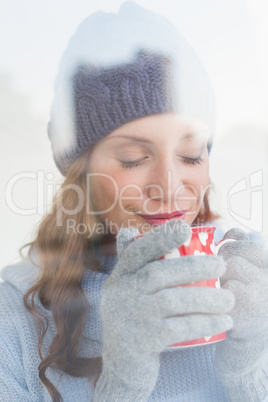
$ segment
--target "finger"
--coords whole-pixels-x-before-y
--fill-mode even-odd
[[[234,323],[232,336],[236,337],[239,333],[241,338],[248,337],[250,333],[253,334],[255,330],[259,331],[261,325],[262,328],[267,327],[267,319],[268,315],[267,310],[268,305],[266,289],[261,289],[253,285],[254,284],[248,286],[236,280],[231,279],[224,284],[224,287],[232,292],[235,298],[235,306],[229,313],[232,318]]]
[[[218,255],[224,256],[222,257],[226,260],[232,257],[237,256],[241,257],[253,264],[259,267],[264,268],[266,264],[267,254],[264,245],[261,243],[249,241],[238,241],[234,242],[230,242],[225,244],[221,247]]]
[[[253,283],[257,281],[259,276],[259,268],[252,264],[248,261],[241,257],[235,256],[227,260],[226,267],[226,271],[221,278],[221,283],[223,284],[227,281],[232,280],[236,280],[246,285]]]
[[[171,317],[164,320],[163,331],[163,340],[169,341],[167,345],[171,345],[178,342],[182,342],[196,339],[201,338],[207,336],[212,336],[229,330],[232,328],[233,324],[232,318],[228,315],[224,314],[220,315],[194,314],[181,317]]]
[[[179,286],[179,287],[162,290],[151,296],[152,308],[152,315],[157,317],[166,318],[177,315],[194,314],[200,313],[211,314],[223,314],[229,312],[234,306],[235,300],[231,291],[220,289],[196,287],[188,287],[188,288]]]
[[[185,284],[193,282],[218,278],[222,276],[225,272],[225,263],[222,257],[210,255],[203,255],[199,256],[185,256],[174,259],[162,260],[147,264],[144,268],[141,269],[138,275],[137,281],[139,289],[144,293],[153,293],[161,289],[173,286]]]
[[[140,233],[138,229],[134,227],[130,227],[128,228],[121,228],[118,233],[116,239],[116,243],[117,253],[118,257],[120,257],[127,246],[132,242],[134,237],[140,235]]]
[[[247,233],[242,230],[238,228],[233,228],[231,229],[225,233],[224,238],[225,239],[231,239],[244,241],[248,241],[249,239],[249,237]]]
[[[145,265],[149,262],[157,260],[174,248],[181,246],[191,235],[191,228],[183,221],[179,219],[173,219],[160,226],[153,229],[142,237],[130,243],[122,255],[128,262],[127,266],[125,263],[125,268],[128,272],[135,271]],[[122,269],[124,270],[123,264]]]

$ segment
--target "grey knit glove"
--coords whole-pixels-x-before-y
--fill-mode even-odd
[[[234,323],[233,329],[228,333],[225,341],[217,344],[215,357],[217,370],[226,390],[226,395],[230,401],[239,402],[249,402],[262,401],[268,394],[268,267],[267,250],[263,244],[249,241],[247,235],[239,229],[233,229],[225,234],[225,238],[234,238],[238,241],[224,244],[219,252],[227,262],[226,274],[221,278],[222,287],[232,291],[236,300],[235,305],[230,313]]]
[[[190,227],[180,220],[172,220],[132,242],[132,237],[140,233],[135,228],[121,229],[117,239],[117,243],[119,260],[112,273],[104,285],[101,303],[101,313],[103,328],[103,368],[94,393],[94,401],[125,401],[146,401],[153,390],[157,379],[159,367],[159,354],[167,345],[223,332],[231,328],[233,320],[225,313],[233,307],[234,300],[231,292],[212,288],[173,287],[177,285],[221,276],[225,271],[224,259],[213,256],[189,256],[176,259],[158,259],[163,255],[184,242],[190,235]]]

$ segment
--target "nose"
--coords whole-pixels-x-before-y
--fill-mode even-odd
[[[163,158],[157,165],[152,168],[151,173],[146,186],[147,192],[147,196],[153,201],[160,201],[169,205],[174,205],[182,195],[184,191],[184,176],[183,168],[180,166],[171,158]]]

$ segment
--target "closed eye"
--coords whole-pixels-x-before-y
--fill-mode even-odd
[[[145,158],[143,158],[135,160],[120,160],[121,166],[124,168],[130,168],[137,167],[143,165],[143,163],[148,159],[147,155]]]
[[[199,156],[196,158],[186,157],[182,157],[183,162],[187,164],[190,164],[194,166],[202,163],[203,162],[203,158],[202,160],[201,156]]]

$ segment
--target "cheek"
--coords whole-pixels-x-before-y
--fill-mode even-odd
[[[203,199],[205,195],[210,186],[209,173],[207,170],[207,172],[203,172],[203,174],[199,176],[197,184],[199,192],[198,191],[198,195],[200,203],[202,203]]]
[[[209,176],[208,174],[204,174],[199,176],[196,182],[196,186],[201,194],[200,195],[204,194],[208,189],[210,184]]]
[[[144,179],[145,175],[144,174],[136,173],[139,171],[134,172],[134,170],[129,170],[131,171],[125,171],[119,172],[113,175],[113,180],[117,183],[118,197],[125,197],[129,196],[129,197],[133,196],[135,197],[142,194],[142,193],[144,186]]]
[[[206,187],[209,183],[209,167],[208,163],[196,169],[190,174],[189,175],[189,181],[191,181],[193,185],[194,185],[197,187],[201,187],[199,186]]]
[[[136,175],[131,172],[118,172],[110,171],[110,174],[106,173],[95,173],[91,180],[90,186],[91,198],[95,209],[99,211],[102,210],[113,209],[116,205],[120,204],[124,205],[129,203],[132,198],[135,200],[139,199],[142,195],[142,183],[140,177],[140,175]]]
[[[189,173],[188,171],[187,180],[184,184],[184,188],[183,192],[185,197],[192,197],[192,205],[197,205],[195,206],[201,205],[205,194],[209,187],[209,172],[208,165],[193,169]]]
[[[92,200],[95,210],[104,210],[108,206],[113,205],[118,196],[118,188],[117,183],[111,175],[101,173],[99,174],[95,174],[95,176],[91,178],[89,188],[90,193],[90,197]]]
[[[197,188],[200,186],[206,186],[209,182],[209,169],[208,165],[204,165],[206,166],[190,167],[184,172],[184,181],[183,179],[184,184],[192,185],[192,186]]]

